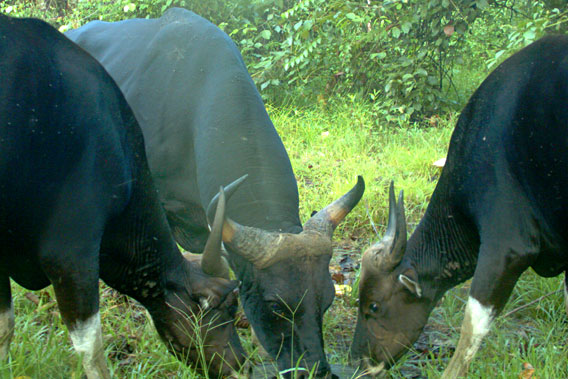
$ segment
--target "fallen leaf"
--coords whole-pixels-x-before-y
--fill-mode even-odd
[[[342,273],[338,272],[336,272],[331,275],[333,281],[339,284],[343,284],[344,283],[345,277]]]
[[[450,36],[454,33],[454,29],[455,30],[453,25],[446,25],[443,29],[443,30],[446,35],[446,36]]]
[[[28,300],[32,302],[36,305],[39,305],[39,297],[33,293],[29,292],[28,291],[25,295],[25,296]]]
[[[338,284],[334,284],[336,296],[342,296],[350,294],[352,291],[352,287],[348,285]]]
[[[528,362],[524,362],[522,366],[522,370],[519,376],[519,379],[536,379],[538,378],[534,375],[535,371],[534,367],[529,363]]]
[[[439,159],[434,162],[433,161],[433,166],[440,168],[443,168],[446,162],[446,157]]]

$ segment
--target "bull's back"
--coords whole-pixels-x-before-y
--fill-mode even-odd
[[[236,46],[226,34],[208,21],[187,10],[172,8],[157,20],[135,19],[113,23],[93,22],[66,34],[95,56],[116,80],[134,111],[143,131],[150,168],[171,224],[182,218],[195,218],[192,222],[207,228],[203,211],[220,186],[229,183],[247,173],[249,177],[227,207],[228,216],[247,225],[278,229],[291,226],[299,228],[297,185],[287,153],[265,109],[261,98]]]
[[[568,53],[568,36],[556,36],[546,38],[533,45],[519,58],[532,62],[529,82],[519,97],[516,115],[509,134],[505,140],[506,156],[512,173],[531,201],[551,227],[563,238],[568,227]]]
[[[525,237],[518,238],[523,243],[539,247],[540,255],[535,264],[539,273],[554,275],[568,264],[568,242],[565,233],[568,227],[568,104],[568,36],[552,36],[544,38],[511,57],[497,68],[484,82],[472,97],[461,115],[451,140],[447,163],[438,186],[453,205],[469,216],[481,232],[499,214],[503,221],[523,225]],[[530,234],[536,241],[526,242]]]
[[[37,20],[19,20],[0,17],[0,47],[0,146],[0,233],[1,259],[11,264],[1,266],[10,270],[8,274],[21,284],[33,289],[49,284],[37,264],[43,244],[62,221],[87,225],[103,229],[106,218],[119,213],[128,198],[129,186],[117,186],[129,182],[132,167],[126,163],[131,153],[125,152],[125,132],[113,127],[122,122],[121,103],[117,102],[115,90],[98,64],[46,24]]]
[[[198,129],[209,127],[203,123],[208,112],[221,113],[228,110],[226,106],[207,105],[211,94],[216,91],[232,94],[231,79],[242,81],[242,74],[246,69],[232,41],[214,25],[190,11],[173,8],[157,19],[132,19],[113,23],[94,21],[76,30],[69,31],[67,35],[101,62],[118,84],[132,108],[144,133],[149,162],[154,176],[157,180],[173,175],[196,176],[194,157],[194,138]],[[195,186],[195,194],[199,193]]]

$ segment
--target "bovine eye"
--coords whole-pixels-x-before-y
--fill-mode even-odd
[[[369,307],[370,312],[373,313],[377,313],[379,309],[379,307],[377,303],[371,303]]]
[[[285,316],[285,312],[281,305],[277,302],[271,302],[269,306],[271,311],[276,315],[282,317],[284,317]]]

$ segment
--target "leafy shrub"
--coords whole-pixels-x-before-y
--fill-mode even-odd
[[[238,45],[253,77],[265,99],[278,105],[284,102],[301,105],[316,103],[332,106],[337,99],[372,102],[378,128],[383,123],[430,120],[441,112],[459,109],[489,70],[515,51],[550,31],[562,32],[568,29],[568,14],[564,0],[384,0],[146,0],[15,0],[0,2],[0,11],[14,15],[44,18],[64,31],[95,19],[111,21],[135,17],[158,17],[167,9],[174,6],[190,9],[215,23],[231,36]]]

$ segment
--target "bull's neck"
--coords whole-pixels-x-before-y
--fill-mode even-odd
[[[473,224],[458,210],[450,205],[448,201],[441,200],[439,196],[434,196],[424,216],[409,240],[405,260],[414,267],[418,274],[419,280],[423,288],[424,294],[430,298],[437,300],[449,289],[473,276],[476,264],[479,245],[479,237]]]
[[[108,226],[101,250],[101,277],[107,284],[121,292],[137,300],[149,309],[156,303],[163,301],[168,282],[184,268],[182,256],[173,239],[164,214],[155,191],[143,178],[139,178],[135,183],[132,195],[129,203],[121,214],[113,219],[112,224]]]
[[[266,231],[290,233],[300,233],[302,230],[297,207],[270,200],[249,202],[236,205],[230,203],[228,209],[229,217],[233,218],[230,214],[234,214],[234,221],[246,226],[259,228]]]

